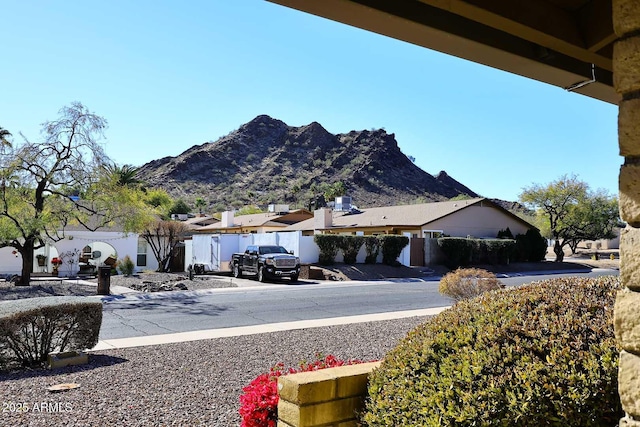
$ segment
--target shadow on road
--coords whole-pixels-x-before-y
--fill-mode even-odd
[[[124,296],[111,296],[103,299],[103,312],[118,310],[137,309],[141,310],[163,312],[216,316],[228,310],[225,306],[206,303],[202,302],[202,296],[192,292],[180,292],[177,291],[169,293],[147,293]]]

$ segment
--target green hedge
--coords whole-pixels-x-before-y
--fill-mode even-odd
[[[521,288],[486,293],[474,299],[462,301],[413,330],[396,348],[386,355],[382,364],[369,378],[369,395],[363,423],[368,426],[457,426],[515,426],[524,427],[553,426],[562,427],[615,426],[623,415],[617,389],[618,359],[619,350],[614,336],[612,316],[616,292],[621,288],[618,277],[564,278],[535,283]]]
[[[382,260],[383,264],[391,265],[394,266],[399,264],[397,260],[404,247],[409,244],[409,238],[405,236],[391,235],[380,235],[379,237],[382,254],[383,259]]]
[[[338,235],[326,234],[316,234],[314,237],[314,241],[318,246],[320,251],[319,256],[319,264],[324,265],[331,265],[335,263],[335,259],[337,255],[339,248],[340,243],[342,236]]]
[[[7,301],[0,304],[0,369],[6,369],[18,365],[30,367],[39,366],[45,362],[50,351],[82,350],[94,347],[97,343],[102,320],[102,303],[98,301],[89,301],[84,297],[42,297]]]
[[[451,268],[456,268],[473,264],[508,264],[512,258],[516,248],[516,241],[504,239],[476,239],[452,237],[438,238],[438,244],[447,258],[446,265]]]
[[[365,236],[365,245],[366,253],[365,264],[373,264],[377,263],[377,258],[379,254],[380,246],[380,240],[375,236]]]
[[[344,263],[349,264],[355,264],[360,249],[364,243],[364,236],[358,236],[342,235],[338,241],[339,249],[343,252]]]
[[[335,235],[328,234],[324,235],[319,234],[314,236],[314,240],[320,249],[319,260],[319,264],[324,265],[331,265],[335,263],[335,259],[339,249],[343,254],[345,264],[355,264],[358,253],[364,243],[367,252],[365,263],[371,264],[376,263],[380,249],[383,255],[383,263],[390,265],[398,265],[397,259],[405,246],[409,245],[409,239],[405,236],[391,235],[369,236]]]

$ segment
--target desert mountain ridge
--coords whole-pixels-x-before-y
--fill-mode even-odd
[[[250,205],[288,204],[293,208],[308,208],[311,200],[315,200],[322,194],[325,187],[339,182],[343,183],[354,204],[362,208],[393,205],[442,201],[459,196],[478,197],[479,195],[443,171],[434,176],[419,168],[400,149],[393,133],[389,134],[383,129],[354,131],[333,135],[316,122],[296,128],[266,115],[261,115],[215,141],[193,146],[176,157],[166,157],[146,163],[138,169],[138,177],[149,186],[163,188],[173,197],[183,199],[191,205],[198,196],[208,201],[208,211],[220,211]]]

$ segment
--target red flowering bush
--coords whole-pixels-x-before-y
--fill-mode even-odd
[[[275,427],[277,423],[277,407],[279,399],[277,391],[277,378],[282,375],[304,372],[352,364],[363,363],[363,361],[355,359],[350,359],[346,361],[338,359],[332,355],[323,356],[318,354],[315,361],[308,363],[304,361],[299,364],[298,368],[290,368],[285,370],[283,363],[279,363],[270,369],[268,373],[264,373],[255,378],[249,385],[243,388],[244,393],[240,397],[240,407],[239,411],[242,418],[241,427]]]
[[[62,260],[60,258],[56,257],[54,257],[53,259],[52,257],[51,263],[54,265],[60,265],[62,264]]]

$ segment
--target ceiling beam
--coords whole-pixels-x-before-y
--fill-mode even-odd
[[[591,79],[591,61],[586,61],[505,32],[417,0],[324,0],[320,1],[298,0],[267,0],[282,5],[414,44],[507,71],[564,88]],[[612,103],[617,103],[619,99],[612,86],[612,72],[607,68],[597,66],[596,71],[597,82],[583,86],[576,92]]]
[[[598,47],[605,37],[599,34],[587,36],[583,33],[583,29],[588,27],[589,22],[580,22],[576,15],[542,0],[522,0],[516,1],[506,0],[417,0],[423,3],[466,18],[544,47],[595,65],[612,72],[612,63],[611,59],[598,54],[599,48],[592,50],[588,49],[589,45]],[[591,14],[586,14],[585,19],[595,18],[602,19]],[[580,25],[587,23],[587,27]],[[586,40],[588,37],[595,40]],[[370,3],[366,0],[362,3]]]

